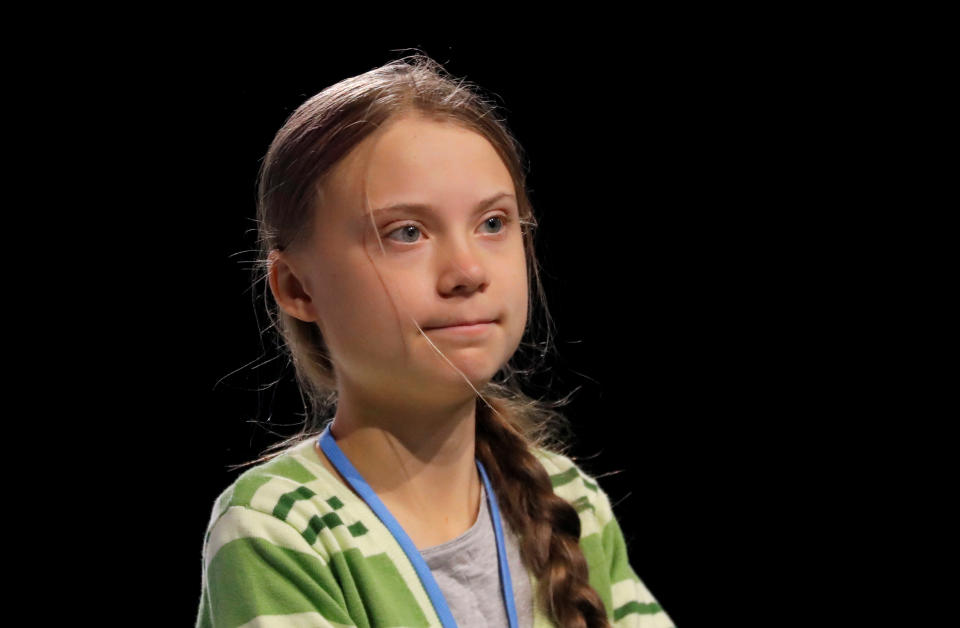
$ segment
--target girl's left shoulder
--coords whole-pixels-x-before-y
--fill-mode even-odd
[[[609,498],[593,475],[587,472],[569,456],[542,448],[536,448],[532,451],[548,473],[555,493],[573,505],[583,520],[592,520],[601,527],[613,518],[613,514]]]
[[[595,478],[568,456],[539,448],[533,452],[548,472],[555,493],[571,503],[578,512],[581,522],[580,544],[590,569],[590,584],[601,596],[607,609],[611,611],[612,624],[617,627],[646,628],[670,628],[675,624],[639,577],[630,562],[627,540],[613,512],[609,497]],[[634,551],[642,557],[642,548],[634,545]]]

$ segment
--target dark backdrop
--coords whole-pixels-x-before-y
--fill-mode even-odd
[[[293,432],[302,410],[290,367],[276,357],[266,319],[255,317],[250,270],[255,248],[255,179],[261,158],[285,118],[310,95],[339,80],[419,49],[497,97],[530,162],[529,184],[540,223],[538,244],[548,302],[559,333],[548,393],[553,399],[580,388],[565,411],[577,433],[572,452],[598,474],[624,530],[633,567],[680,627],[723,616],[760,577],[738,563],[743,543],[765,538],[771,518],[744,514],[778,487],[762,470],[764,457],[775,458],[786,443],[770,426],[793,424],[808,410],[789,383],[804,366],[791,356],[809,339],[799,322],[810,307],[794,296],[798,261],[785,254],[799,236],[801,192],[782,183],[793,162],[772,148],[802,130],[802,119],[782,117],[784,94],[770,78],[779,65],[734,39],[689,36],[682,31],[652,42],[598,35],[565,47],[395,37],[373,44],[320,41],[308,56],[191,43],[137,55],[129,75],[117,70],[105,108],[118,139],[102,176],[128,190],[118,224],[122,236],[101,250],[116,263],[104,269],[115,338],[136,360],[117,363],[115,399],[125,410],[125,430],[143,450],[137,472],[160,482],[150,519],[157,525],[156,558],[166,565],[165,600],[155,612],[169,615],[168,625],[191,623],[199,600],[203,535],[215,497],[238,475],[226,467],[254,458],[270,443]]]

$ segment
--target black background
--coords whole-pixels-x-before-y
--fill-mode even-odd
[[[199,602],[202,539],[215,497],[240,473],[226,467],[253,459],[268,445],[294,431],[302,409],[290,366],[276,356],[273,339],[251,293],[256,173],[273,136],[296,106],[326,86],[418,50],[497,97],[510,128],[527,151],[532,202],[539,218],[538,248],[550,311],[556,322],[558,359],[550,371],[550,399],[580,388],[565,410],[577,435],[570,454],[584,460],[611,498],[638,575],[680,627],[722,617],[766,577],[742,557],[780,539],[772,531],[792,516],[772,506],[784,496],[783,479],[766,468],[794,453],[790,432],[813,410],[804,386],[832,387],[809,369],[825,302],[804,298],[818,255],[802,249],[816,217],[794,172],[808,160],[797,139],[811,130],[809,111],[820,96],[782,78],[800,76],[794,53],[775,48],[776,32],[745,38],[679,28],[648,40],[597,33],[553,46],[451,38],[386,37],[372,44],[322,38],[306,53],[205,44],[201,37],[135,52],[121,65],[122,50],[105,53],[90,118],[92,137],[111,137],[90,148],[100,158],[98,190],[113,186],[117,212],[105,216],[104,245],[98,246],[100,307],[117,354],[107,378],[121,422],[113,432],[134,448],[129,471],[155,484],[150,494],[132,495],[127,505],[146,508],[166,601],[154,610],[163,624],[192,623]]]

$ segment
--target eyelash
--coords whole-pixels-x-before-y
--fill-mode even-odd
[[[483,224],[495,218],[501,219],[501,228],[498,232],[488,235],[499,235],[506,231],[512,222],[512,216],[505,214],[497,214],[486,217],[483,222]],[[390,230],[382,236],[385,239],[390,239],[399,244],[406,245],[416,244],[416,242],[406,242],[392,239],[390,236],[395,233],[411,226],[420,229],[416,223],[410,222],[400,225]]]

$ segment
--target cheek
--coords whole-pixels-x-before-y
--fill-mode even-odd
[[[365,258],[361,260],[348,256],[343,263],[325,265],[322,274],[319,308],[328,345],[333,353],[343,356],[347,353],[368,352],[382,342],[386,333],[395,333],[396,325],[392,306],[381,282]]]
[[[340,279],[341,293],[337,307],[339,321],[345,333],[350,333],[366,352],[390,353],[403,347],[403,338],[417,332],[413,320],[421,321],[423,316],[423,304],[426,287],[422,271],[392,267],[379,260],[371,261],[365,258]]]
[[[524,288],[519,298],[519,303],[516,314],[518,325],[516,340],[518,346],[526,329],[529,311],[529,302],[528,291],[526,288],[526,281],[523,282]]]
[[[529,288],[524,253],[522,248],[512,251],[511,258],[504,271],[504,275],[508,288],[504,293],[506,307],[511,320],[510,331],[511,339],[519,343],[526,326],[529,304]]]
[[[525,318],[528,306],[529,285],[527,273],[526,257],[525,250],[521,240],[514,252],[513,266],[516,274],[516,289],[520,303],[520,307]]]

